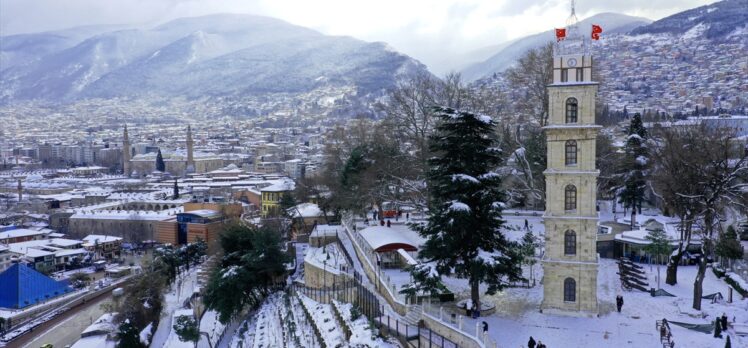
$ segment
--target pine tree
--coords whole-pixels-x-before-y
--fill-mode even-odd
[[[173,328],[175,332],[178,336],[181,341],[186,342],[194,342],[196,347],[200,337],[200,333],[197,321],[190,316],[184,315],[177,317],[176,323],[173,324]]]
[[[139,333],[136,327],[131,323],[129,319],[125,319],[120,325],[118,329],[118,337],[117,348],[139,348],[144,346],[140,341],[139,337]]]
[[[724,233],[720,237],[717,243],[716,242],[715,254],[721,257],[722,264],[724,267],[724,260],[733,260],[742,258],[743,254],[743,249],[741,244],[737,237],[737,233],[734,227],[731,224]]]
[[[620,167],[618,176],[622,180],[617,188],[618,203],[623,204],[624,208],[631,209],[632,213],[631,219],[632,229],[635,224],[635,215],[641,212],[641,207],[645,195],[647,170],[649,166],[649,156],[647,148],[646,140],[648,136],[647,131],[643,124],[640,113],[636,113],[631,119],[627,139],[625,146],[625,154]]]
[[[161,151],[159,148],[156,158],[156,170],[161,172],[165,172],[165,164],[162,155]]]
[[[668,237],[665,232],[661,229],[656,229],[649,232],[645,238],[651,243],[647,245],[643,249],[648,253],[656,257],[658,276],[658,290],[660,287],[660,270],[661,258],[663,255],[667,255],[671,252],[672,248],[669,243]]]
[[[482,283],[487,285],[487,293],[492,294],[504,288],[508,283],[523,279],[521,273],[522,250],[519,244],[506,239],[502,231],[505,222],[501,214],[507,197],[501,187],[501,177],[492,171],[502,164],[501,151],[497,146],[494,123],[490,118],[448,108],[436,107],[435,112],[440,119],[435,134],[430,137],[430,150],[436,155],[429,160],[428,184],[430,193],[429,209],[431,214],[426,224],[415,224],[411,226],[427,239],[418,256],[424,263],[414,275],[417,283],[425,274],[430,281],[453,272],[453,276],[468,280],[471,290],[471,300],[480,308],[480,298],[479,287]],[[437,282],[431,282],[430,288]]]
[[[172,199],[174,199],[174,200],[178,199],[180,195],[179,191],[178,182],[177,184],[177,180],[175,177],[173,189],[173,194]]]

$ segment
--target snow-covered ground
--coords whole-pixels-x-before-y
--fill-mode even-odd
[[[265,300],[258,310],[242,323],[232,338],[229,346],[233,348],[274,347],[302,348],[320,346],[302,309],[298,298],[280,292],[271,295]]]
[[[333,304],[336,308],[345,323],[351,330],[351,336],[348,343],[352,347],[393,347],[394,345],[379,338],[374,335],[374,331],[370,325],[370,323],[366,317],[360,314],[357,318],[352,318],[352,304],[344,303],[333,300]]]
[[[166,347],[181,347],[183,342],[172,338],[177,336],[172,334],[172,317],[175,311],[183,308],[183,302],[192,295],[197,283],[197,273],[198,267],[193,267],[188,272],[180,274],[172,285],[170,290],[164,296],[164,303],[159,324],[152,338],[151,347],[155,348]]]
[[[724,302],[714,303],[706,299],[702,301],[702,312],[691,310],[693,285],[696,274],[696,266],[680,266],[678,272],[679,284],[672,286],[662,283],[662,288],[678,297],[653,297],[641,291],[626,291],[621,288],[617,273],[618,267],[614,260],[602,259],[599,266],[598,279],[598,300],[600,304],[600,316],[593,318],[560,316],[540,313],[539,309],[543,294],[542,284],[532,288],[511,288],[492,296],[483,296],[482,301],[492,301],[497,306],[497,313],[477,319],[464,318],[463,327],[466,332],[474,335],[476,325],[483,321],[488,323],[490,336],[502,347],[515,347],[526,345],[530,336],[552,347],[662,347],[659,341],[659,334],[655,328],[656,321],[665,318],[671,321],[699,324],[708,324],[723,313],[738,323],[748,323],[748,300],[742,300],[736,295],[732,304]],[[671,325],[676,347],[724,347],[724,339],[714,339],[711,334],[706,334]],[[707,270],[704,282],[704,295],[719,292],[726,296],[729,285],[714,276],[711,270]],[[725,335],[731,335],[732,347],[748,347],[748,338],[738,336],[729,330]],[[650,287],[656,287],[656,267],[644,266],[648,274]],[[614,302],[617,294],[622,294],[625,302],[621,313],[616,313]],[[542,276],[542,268],[535,267],[537,276]],[[435,307],[428,312],[439,313]],[[664,277],[664,266],[661,272]]]
[[[319,268],[323,269],[332,274],[339,274],[342,272],[346,272],[350,270],[346,257],[334,242],[332,243],[320,248],[310,247],[307,249],[304,261],[314,265]]]
[[[346,341],[344,332],[335,318],[332,309],[332,305],[319,303],[314,301],[303,295],[298,295],[303,305],[311,315],[315,325],[318,329],[327,347],[346,346]]]

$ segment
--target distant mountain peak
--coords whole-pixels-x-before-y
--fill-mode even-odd
[[[635,35],[666,33],[678,35],[688,32],[694,28],[700,26],[697,30],[700,30],[699,35],[703,35],[709,39],[719,39],[728,35],[741,27],[748,25],[748,0],[726,0],[680,12],[656,21],[648,25],[637,28],[631,32]]]
[[[382,43],[370,43],[348,37],[326,36],[316,31],[269,17],[231,14],[216,14],[206,16],[176,19],[149,29],[134,29],[97,32],[87,36],[83,35],[74,42],[48,39],[55,32],[29,36],[15,41],[11,51],[0,46],[0,59],[13,63],[2,71],[0,87],[0,101],[34,99],[63,102],[84,98],[134,97],[148,95],[167,97],[242,96],[261,95],[265,93],[305,93],[318,88],[340,88],[364,95],[393,86],[400,76],[416,70],[428,71],[422,64]],[[36,56],[40,58],[23,61],[19,57]]]
[[[551,27],[549,30],[544,32],[517,39],[510,44],[497,46],[498,50],[494,54],[484,61],[469,66],[462,71],[462,75],[469,81],[475,80],[496,72],[500,72],[512,66],[519,57],[531,48],[539,47],[554,40],[554,35]],[[606,34],[623,33],[628,32],[637,27],[651,23],[651,20],[644,18],[609,12],[604,12],[589,17],[579,22],[579,26],[587,28],[593,24],[601,25],[604,29]]]

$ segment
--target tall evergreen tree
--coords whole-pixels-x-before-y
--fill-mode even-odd
[[[431,200],[429,204],[431,214],[426,224],[416,224],[412,226],[427,240],[418,255],[424,263],[413,273],[417,282],[427,282],[426,288],[438,285],[433,280],[450,273],[459,278],[468,279],[471,290],[471,300],[480,308],[480,284],[487,284],[487,293],[492,294],[504,288],[508,283],[522,279],[521,269],[522,253],[520,244],[506,239],[502,231],[505,222],[502,218],[502,210],[505,205],[506,197],[501,187],[501,177],[493,171],[502,163],[501,151],[497,146],[495,124],[490,118],[448,108],[436,107],[435,112],[440,122],[434,135],[430,137],[430,150],[436,155],[429,160],[428,184]]]
[[[161,151],[159,148],[156,158],[156,170],[161,172],[165,172],[165,164],[162,155]]]
[[[216,267],[212,273],[208,282],[203,300],[207,308],[218,312],[221,323],[226,323],[246,307],[259,305],[277,281],[283,281],[286,270],[286,263],[291,260],[290,256],[281,249],[281,240],[279,234],[266,228],[260,229],[251,228],[241,225],[230,225],[221,233],[220,242],[224,254],[220,267]]]
[[[627,140],[625,146],[625,155],[622,161],[619,172],[620,183],[617,189],[618,202],[622,204],[627,209],[631,209],[631,220],[632,228],[635,223],[635,215],[641,212],[642,203],[644,199],[647,182],[646,181],[647,170],[649,167],[649,155],[646,142],[648,135],[647,131],[643,124],[640,113],[636,113],[632,118],[630,122]]]
[[[177,184],[177,180],[175,177],[174,182],[173,190],[173,194],[172,198],[176,200],[177,199],[178,199],[180,195],[179,191],[178,182]]]

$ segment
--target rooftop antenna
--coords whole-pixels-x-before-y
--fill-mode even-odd
[[[576,28],[578,21],[578,19],[575,13],[575,0],[571,0],[570,3],[570,8],[571,12],[569,17],[568,18],[566,23],[569,28],[569,29]]]

